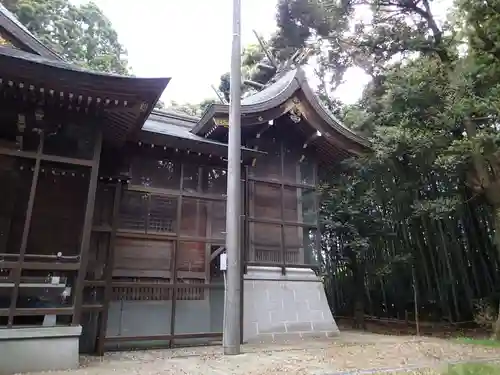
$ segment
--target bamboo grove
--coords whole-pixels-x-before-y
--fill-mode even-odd
[[[332,309],[337,316],[355,316],[356,325],[363,325],[363,315],[401,319],[419,316],[421,320],[461,322],[473,320],[480,309],[488,305],[498,312],[500,224],[500,167],[498,114],[500,106],[500,2],[496,0],[479,1],[469,0],[444,1],[420,0],[279,0],[277,15],[278,32],[269,43],[278,58],[292,47],[308,46],[315,49],[315,72],[319,80],[318,94],[347,125],[364,134],[372,142],[372,152],[364,157],[334,165],[323,178],[322,201],[322,273]],[[371,78],[360,100],[354,105],[343,105],[330,94],[341,84],[345,73],[353,67],[364,72]],[[496,334],[500,339],[500,323]]]
[[[491,207],[480,197],[474,197],[465,189],[460,193],[462,201],[449,211],[419,213],[409,208],[407,201],[413,201],[410,182],[397,181],[397,176],[373,176],[378,191],[369,191],[363,200],[359,201],[361,179],[353,184],[352,169],[348,169],[348,174],[337,180],[338,185],[328,189],[322,207],[323,221],[323,271],[326,291],[333,311],[338,316],[350,316],[354,313],[363,313],[374,317],[415,320],[415,306],[421,320],[458,322],[471,321],[481,304],[496,305],[499,284],[498,257],[493,238],[494,226]],[[431,185],[426,193],[428,199],[441,200],[446,193],[438,190],[435,186],[444,181],[426,179]],[[350,180],[344,185],[343,180]]]

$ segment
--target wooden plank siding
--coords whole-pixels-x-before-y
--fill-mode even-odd
[[[283,123],[268,128],[262,135],[255,139],[246,141],[252,146],[268,154],[255,161],[249,169],[248,198],[249,215],[248,220],[248,229],[249,233],[247,258],[250,263],[274,265],[304,265],[312,258],[307,252],[313,251],[309,243],[309,231],[317,232],[318,218],[316,184],[316,161],[308,151],[304,151],[300,136],[284,128]]]
[[[210,254],[212,246],[224,243],[226,171],[219,168],[198,165],[179,160],[162,159],[159,155],[148,150],[129,156],[131,182],[124,187],[119,212],[117,237],[114,250],[113,283],[117,285],[122,282],[133,282],[138,284],[134,288],[118,286],[113,287],[113,299],[137,300],[202,299],[208,295],[204,289],[195,285],[206,285],[210,283]],[[175,287],[177,292],[173,293]]]

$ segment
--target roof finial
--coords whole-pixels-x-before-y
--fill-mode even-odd
[[[311,53],[312,49],[307,47],[298,49],[291,57],[282,63],[278,63],[276,59],[271,52],[264,41],[254,29],[253,31],[269,63],[261,62],[257,64],[257,71],[263,74],[256,74],[253,76],[257,76],[261,79],[246,80],[242,83],[258,91],[261,91],[278,80],[282,75],[304,63]]]

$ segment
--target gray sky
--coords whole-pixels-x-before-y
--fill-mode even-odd
[[[173,100],[181,103],[188,102],[195,103],[214,95],[210,85],[218,85],[220,75],[229,70],[232,32],[232,0],[93,0],[111,21],[119,36],[120,42],[127,48],[130,64],[135,75],[146,77],[173,77],[162,97],[165,102]],[[275,29],[275,14],[276,0],[242,0],[242,44],[257,43],[252,32],[253,28],[263,36],[269,36]],[[356,100],[365,82],[359,79],[359,72],[351,72],[352,79],[347,79],[351,84],[343,90],[349,98],[345,100],[349,102]],[[87,2],[89,0],[71,0],[75,4]]]
[[[164,76],[173,78],[161,99],[167,101],[174,100],[180,102],[197,102],[215,95],[209,85],[218,83],[220,75],[229,70],[230,61],[232,0],[94,0],[110,20],[117,31],[121,42],[127,49],[131,67],[135,75],[147,77]],[[269,35],[274,31],[275,25],[274,19],[276,0],[243,0],[242,39],[243,45],[256,42],[251,29],[256,29],[261,35]],[[71,0],[75,3],[82,3],[88,0]]]
[[[232,0],[93,0],[111,21],[119,36],[120,42],[127,48],[130,64],[135,75],[145,77],[173,77],[162,97],[165,102],[171,101],[196,103],[214,95],[210,85],[218,85],[220,75],[229,70],[232,32]],[[275,30],[275,9],[277,0],[242,0],[242,45],[257,42],[251,30],[254,29],[266,38]],[[337,90],[336,95],[346,103],[353,103],[358,99],[364,86],[368,81],[368,77],[359,69],[350,69],[345,76],[345,83]],[[439,8],[438,13],[444,13],[443,1],[449,5],[450,0],[438,0]],[[89,0],[70,0],[78,5]]]

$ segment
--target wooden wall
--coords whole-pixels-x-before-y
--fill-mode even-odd
[[[287,128],[285,123],[281,122],[264,132],[260,138],[248,141],[251,146],[267,152],[266,156],[257,159],[249,171],[249,251],[248,256],[250,261],[260,263],[296,264],[300,265],[306,262],[305,248],[309,246],[309,235],[303,235],[308,232],[307,226],[316,227],[318,219],[317,201],[315,187],[316,165],[314,155],[303,147],[304,141],[302,136]]]
[[[35,198],[32,217],[28,239],[27,254],[56,255],[60,253],[64,256],[75,256],[79,254],[85,209],[89,184],[90,173],[88,169],[73,167],[66,167],[60,164],[42,162]]]
[[[180,158],[165,159],[160,153],[138,150],[136,154],[131,154],[129,162],[131,179],[129,184],[124,186],[120,207],[113,273],[114,280],[132,281],[165,284],[181,283],[191,285],[195,288],[186,288],[177,298],[183,299],[202,298],[204,290],[196,291],[195,285],[210,283],[210,254],[213,247],[224,244],[226,172],[218,167],[205,166]],[[170,298],[171,294],[147,288],[134,298],[142,299],[153,298]],[[124,291],[114,290],[115,297],[123,295]]]
[[[27,205],[29,197],[33,175],[32,168],[34,164],[32,161],[24,160],[9,156],[0,155],[0,253],[19,253],[26,214]]]

